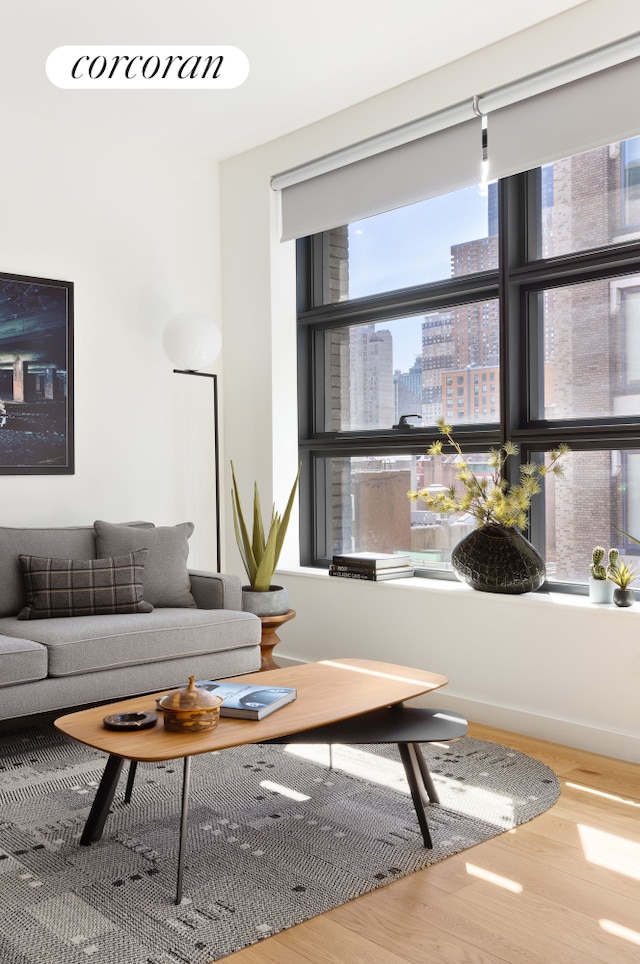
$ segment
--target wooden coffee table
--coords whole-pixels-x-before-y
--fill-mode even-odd
[[[352,718],[411,699],[446,685],[449,680],[441,675],[390,663],[348,658],[304,664],[236,677],[234,681],[298,688],[297,699],[261,721],[252,721],[222,718],[213,730],[198,733],[184,734],[167,731],[160,720],[154,728],[138,731],[112,731],[103,726],[103,717],[116,713],[156,711],[156,699],[168,691],[142,696],[65,715],[55,721],[56,727],[79,742],[110,754],[81,838],[81,843],[86,846],[100,839],[125,761],[133,761],[125,801],[130,797],[133,773],[138,762],[157,762],[183,758],[184,762],[176,902],[181,903],[186,836],[191,756],[252,743],[261,743]]]

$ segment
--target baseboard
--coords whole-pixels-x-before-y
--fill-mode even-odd
[[[446,707],[461,714],[474,722],[611,757],[636,763],[640,762],[640,737],[603,729],[572,721],[550,718],[522,711],[516,708],[482,703],[443,692],[423,696],[414,701],[415,705]]]
[[[461,714],[471,721],[552,742],[635,763],[640,763],[640,737],[611,730],[606,730],[573,721],[550,718],[522,711],[516,708],[490,704],[455,696],[448,690],[429,694],[412,701],[414,705],[445,707]],[[278,654],[277,662],[283,667],[295,665],[303,661]]]
[[[305,662],[310,662],[304,660],[288,657],[283,655],[278,652],[277,655],[276,663],[282,668],[301,664]]]

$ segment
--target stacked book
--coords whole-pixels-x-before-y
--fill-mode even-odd
[[[386,553],[360,552],[334,554],[332,563],[329,568],[329,575],[335,577],[375,581],[379,581],[397,578],[404,578],[412,576],[414,571],[409,555]]]

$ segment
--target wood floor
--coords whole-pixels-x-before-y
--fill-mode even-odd
[[[511,964],[640,964],[640,766],[478,725],[470,725],[470,735],[511,746],[547,763],[562,781],[561,799],[547,812],[524,825],[224,959],[229,964],[432,964],[497,964],[502,961]]]

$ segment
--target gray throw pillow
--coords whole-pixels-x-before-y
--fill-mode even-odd
[[[189,521],[172,527],[137,528],[96,520],[94,524],[97,556],[115,556],[145,548],[149,550],[144,572],[144,597],[155,607],[198,608],[191,592],[191,584],[187,566],[188,550],[188,540],[195,528]]]
[[[20,554],[18,558],[22,570],[27,604],[18,614],[20,620],[101,615],[119,613],[150,613],[154,607],[144,599],[143,574],[147,550],[141,550],[117,557],[85,560],[51,558]]]

